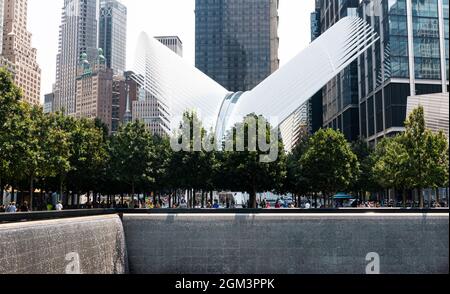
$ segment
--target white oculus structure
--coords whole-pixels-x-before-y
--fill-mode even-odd
[[[302,104],[315,94],[335,76],[355,60],[373,44],[378,40],[378,36],[368,23],[360,18],[352,16],[342,19],[313,42],[287,64],[275,72],[251,91],[234,93],[230,92],[156,40],[149,38],[144,32],[140,36],[136,56],[133,78],[152,96],[157,98],[161,112],[172,129],[165,130],[169,133],[178,127],[185,111],[195,111],[202,120],[206,128],[215,131],[216,138],[222,139],[226,131],[248,114],[253,113],[266,117],[273,125],[275,119],[276,125],[280,125],[287,120]],[[290,132],[285,132],[288,137]]]

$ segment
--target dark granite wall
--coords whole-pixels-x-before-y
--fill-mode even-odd
[[[244,215],[212,215],[125,215],[123,220],[128,248],[131,273],[161,273],[200,274],[210,273],[225,274],[360,274],[378,272],[382,274],[425,273],[449,273],[449,214],[366,215],[362,214],[350,215],[331,214],[307,215],[274,215],[266,214]]]
[[[159,214],[125,214],[122,221],[115,215],[16,223],[0,225],[0,273],[44,273],[59,274],[70,273],[121,274],[129,272],[133,274],[280,274],[362,274],[371,273],[392,274],[415,273],[449,273],[449,215],[445,213],[435,214]]]

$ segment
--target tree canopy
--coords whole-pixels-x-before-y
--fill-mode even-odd
[[[347,192],[361,195],[386,189],[394,189],[403,192],[405,206],[407,192],[415,189],[420,196],[420,207],[424,202],[421,190],[448,186],[449,170],[449,152],[448,139],[443,132],[434,133],[426,128],[424,110],[420,107],[412,112],[405,124],[405,132],[381,141],[373,150],[362,140],[349,144],[341,132],[330,129],[323,129],[312,135],[305,129],[300,132],[296,146],[291,152],[286,153],[278,128],[270,125],[264,117],[250,114],[234,125],[221,142],[217,142],[213,131],[205,129],[195,112],[186,112],[178,130],[171,136],[160,137],[152,134],[142,122],[136,121],[120,126],[118,133],[110,134],[105,124],[99,120],[77,119],[60,113],[44,114],[41,107],[29,105],[21,101],[21,90],[15,86],[9,73],[0,68],[0,196],[5,188],[14,191],[28,192],[32,207],[39,207],[38,203],[33,203],[35,191],[48,193],[57,191],[60,198],[66,204],[75,202],[74,195],[88,194],[101,195],[130,195],[133,199],[137,196],[164,193],[174,194],[178,191],[189,191],[191,206],[196,203],[195,193],[202,192],[202,206],[205,194],[212,191],[245,192],[250,195],[249,206],[255,208],[257,204],[257,193],[272,192],[280,194],[292,194],[300,202],[300,196],[321,196],[328,200],[337,192]]]

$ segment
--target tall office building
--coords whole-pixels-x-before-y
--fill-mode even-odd
[[[37,62],[36,49],[32,47],[31,40],[32,34],[27,29],[27,0],[4,0],[3,11],[3,34],[2,55],[13,65],[14,71],[14,81],[23,90],[23,100],[31,104],[40,105],[41,76],[41,70]]]
[[[138,83],[131,78],[134,73],[130,71],[126,71],[123,75],[118,75],[114,76],[113,80],[112,97],[112,115],[111,132],[113,133],[117,132],[120,126],[125,120],[125,115],[127,112],[127,107],[129,111],[128,115],[132,114],[133,108],[133,104],[138,98],[140,90]]]
[[[76,117],[79,118],[100,119],[108,128],[111,132],[112,124],[112,104],[113,70],[106,66],[103,52],[99,50],[98,60],[92,65],[87,61],[87,55],[83,55],[83,61],[78,68],[76,82]]]
[[[394,135],[404,130],[409,96],[413,96],[448,91],[448,36],[449,32],[448,13],[448,0],[374,0],[356,1],[318,0],[316,12],[320,11],[320,24],[322,33],[343,16],[355,13],[368,22],[381,38],[370,49],[327,85],[323,91],[324,126],[342,130],[349,140],[354,140],[359,136],[374,146],[382,137]]]
[[[296,147],[303,136],[309,135],[313,133],[312,126],[312,101],[313,100],[309,99],[304,103],[284,122],[280,125],[280,129],[283,139],[283,143],[286,151],[290,152]]]
[[[103,49],[105,55],[108,68],[112,68],[115,74],[123,74],[126,68],[126,51],[127,29],[127,8],[117,0],[100,0],[99,31],[99,47]]]
[[[64,110],[64,114],[75,115],[76,107],[76,87],[77,69],[83,53],[87,54],[87,60],[93,65],[97,57],[97,44],[98,40],[97,35],[97,28],[98,4],[97,0],[64,0],[62,16],[62,22],[60,27],[59,42],[59,51],[57,57],[56,80],[54,91],[55,97],[54,111]]]
[[[330,81],[322,90],[323,116],[323,121],[324,127],[329,127],[343,132],[348,141],[357,140],[360,134],[359,125],[358,83],[358,73],[357,62],[354,62]],[[359,2],[359,0],[345,0],[341,1],[335,0],[318,0],[316,3],[316,10],[313,12],[312,35],[313,40],[318,37],[345,16],[356,15]]]
[[[43,106],[44,113],[49,113],[53,112],[54,98],[54,92],[47,94],[44,95],[44,108]]]
[[[196,67],[216,81],[228,90],[234,92],[251,90],[272,73],[279,68],[278,49],[279,45],[278,30],[278,12],[279,0],[196,0],[195,14],[196,20]]]
[[[320,36],[321,32],[321,19],[320,14],[321,16],[320,4],[320,0],[316,0],[315,3],[315,7],[316,5],[315,11],[311,13],[310,22],[311,20],[311,41],[313,41]]]
[[[170,49],[174,52],[181,57],[183,57],[183,44],[181,40],[178,36],[160,36],[154,38]]]
[[[0,68],[4,68],[6,69],[13,74],[14,74],[14,65],[7,59],[2,55],[3,33],[4,10],[4,0],[0,0]]]
[[[0,0],[0,57],[2,53],[3,41],[3,31],[4,13],[4,0]]]
[[[359,15],[367,20],[382,38],[372,48],[359,58],[359,94],[360,106],[361,136],[374,146],[384,136],[391,136],[404,130],[404,123],[407,113],[408,97],[434,93],[448,93],[449,59],[449,0],[380,0],[376,3],[370,2],[362,3],[359,9]],[[448,94],[437,96],[448,100]],[[433,103],[436,107],[440,104]]]

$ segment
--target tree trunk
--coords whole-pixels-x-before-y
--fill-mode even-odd
[[[423,209],[424,207],[424,198],[422,188],[420,188],[418,189],[419,199],[419,208]]]
[[[438,198],[440,198],[439,191],[440,193],[439,188],[436,188],[436,204],[438,208],[439,206],[439,202],[442,200]]]
[[[170,192],[168,200],[168,205],[170,210],[172,207],[172,198],[173,194],[174,193]]]
[[[2,179],[0,175],[0,205],[4,205],[3,200],[4,192],[4,188],[2,183]]]
[[[213,205],[214,199],[213,191],[210,191],[210,201],[211,205]]]
[[[21,188],[20,193],[20,197],[17,198],[19,198],[16,204],[22,203],[24,200],[24,193],[23,188]]]
[[[79,190],[76,195],[77,201],[77,209],[80,209],[81,192]]]
[[[131,193],[132,191],[131,200],[131,204],[133,207],[131,208],[134,208],[134,204],[133,201],[134,203],[135,189],[135,184],[133,180],[132,183],[132,189]]]
[[[188,192],[188,208],[192,208],[192,190],[189,189]]]
[[[35,177],[31,176],[30,181],[30,197],[29,210],[32,211],[33,209],[33,203],[34,187],[34,178]]]
[[[195,197],[196,199],[196,190],[194,189],[192,190],[191,191],[191,199],[192,203],[191,203],[193,210],[195,207],[196,201]]]
[[[250,202],[250,207],[248,208],[256,209],[257,207],[256,190],[254,187],[253,188],[250,194],[250,200],[249,198]]]
[[[38,210],[42,210],[43,202],[43,197],[44,199],[43,195],[43,191],[42,186],[40,190],[39,205]]]
[[[202,209],[205,208],[204,202],[205,198],[205,193],[202,189],[201,203],[201,207]]]
[[[62,201],[63,199],[63,176],[61,173],[60,178],[60,185],[59,190],[60,196],[59,194],[60,199],[57,199]]]
[[[69,201],[69,195],[70,193],[67,187],[66,189],[66,195],[65,193],[66,197],[65,196],[64,201],[62,201],[64,207],[67,207],[69,202],[68,199]]]
[[[403,198],[403,208],[406,208],[407,194],[407,193],[406,189],[403,189],[403,194],[402,192]]]

